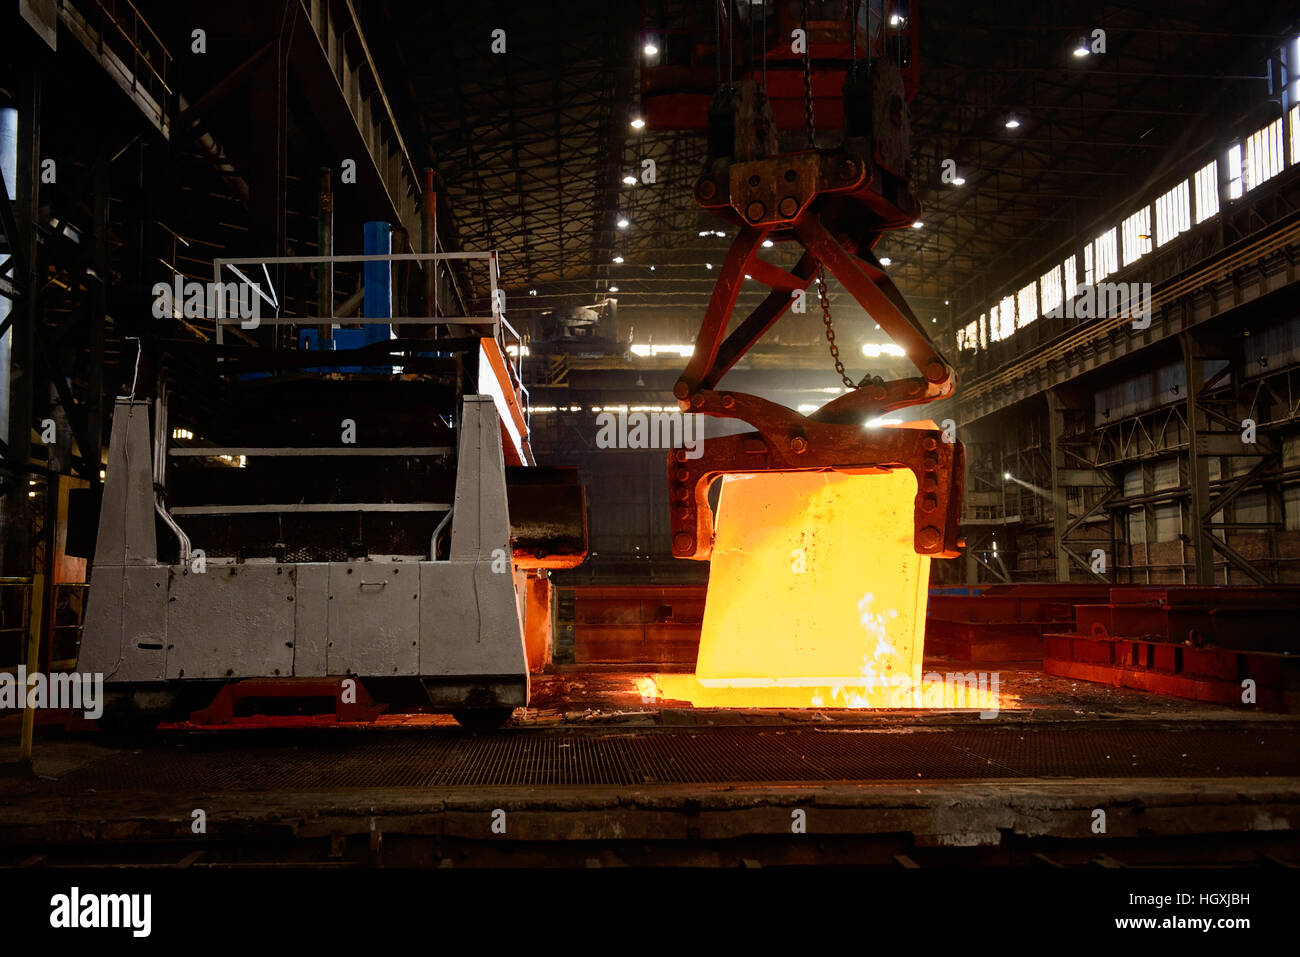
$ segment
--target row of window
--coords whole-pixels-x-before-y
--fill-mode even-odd
[[[1104,282],[1107,278],[1220,212],[1220,194],[1234,200],[1279,174],[1284,169],[1284,122],[1280,117],[1226,150],[1225,179],[1221,180],[1217,158],[1123,220],[1119,226],[1106,229],[1082,248],[1082,283],[1089,286]],[[1007,295],[957,332],[958,351],[986,350],[989,343],[1003,340],[1076,296],[1078,289],[1078,255],[1071,256],[1013,294]],[[1293,107],[1286,115],[1291,165],[1300,162],[1300,106]]]

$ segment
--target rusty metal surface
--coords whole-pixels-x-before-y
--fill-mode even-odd
[[[848,150],[811,150],[726,165],[705,174],[696,184],[695,197],[701,207],[742,226],[719,272],[689,363],[673,389],[682,411],[745,421],[757,431],[708,441],[699,459],[689,459],[683,450],[669,456],[672,550],[675,558],[708,559],[712,551],[713,516],[708,503],[709,488],[719,476],[738,473],[817,470],[864,471],[909,468],[917,475],[914,550],[929,557],[957,557],[962,547],[958,527],[964,469],[962,448],[949,433],[918,428],[864,431],[864,423],[881,413],[946,398],[955,390],[954,372],[871,251],[884,230],[909,225],[911,218],[892,209],[873,191],[868,167]],[[902,349],[921,375],[899,380],[866,379],[810,417],[757,396],[715,389],[721,377],[753,346],[807,288],[823,265]],[[768,286],[772,293],[727,335],[742,284],[750,278]],[[767,241],[797,241],[806,252],[789,272],[763,260],[759,253]],[[822,278],[818,280],[831,357],[846,386],[854,387],[841,364]]]
[[[323,731],[170,737],[136,751],[115,752],[60,779],[53,790],[71,794],[116,790],[155,792],[212,791],[332,790],[342,788],[439,788],[674,785],[678,784],[974,781],[1043,778],[1182,778],[1279,777],[1300,775],[1300,729],[1286,725],[1222,726],[1151,722],[1115,727],[1094,724],[1050,727],[810,728],[753,727],[614,730],[601,729],[523,730],[476,736],[449,727],[416,731]]]
[[[668,454],[673,556],[705,560],[712,554],[714,520],[708,497],[711,485],[721,475],[776,471],[819,471],[880,472],[906,467],[916,478],[914,542],[916,553],[933,557],[955,557],[960,554],[959,520],[964,470],[964,447],[958,442],[945,442],[939,429],[883,428],[867,433],[859,426],[819,423],[751,395],[697,392],[692,408],[706,414],[720,414],[720,410],[741,409],[747,421],[761,424],[757,432],[709,439],[699,457],[691,460],[682,449]]]
[[[787,225],[793,222],[817,196],[865,189],[870,181],[870,170],[857,158],[846,153],[809,150],[786,155],[733,163],[723,172],[706,174],[695,186],[696,201],[704,208],[737,222],[747,222],[754,225]],[[728,207],[735,215],[728,215]]]

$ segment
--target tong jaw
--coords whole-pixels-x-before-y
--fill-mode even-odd
[[[697,203],[741,228],[719,273],[690,362],[673,389],[683,412],[744,420],[757,429],[751,433],[708,439],[697,458],[677,449],[668,456],[673,555],[706,561],[712,553],[713,515],[708,500],[709,485],[721,475],[767,471],[837,471],[867,473],[909,468],[916,477],[914,548],[918,554],[947,558],[958,556],[963,545],[958,528],[964,470],[964,448],[935,429],[886,427],[864,432],[864,423],[872,415],[942,399],[955,391],[954,373],[870,250],[883,230],[909,224],[914,211],[897,209],[872,189],[872,166],[843,149],[808,151],[734,163],[722,170],[706,173],[695,185]],[[757,396],[716,390],[719,379],[758,341],[825,266],[911,359],[921,375],[912,378],[866,381],[808,417]],[[772,292],[727,336],[732,314],[746,275],[766,284]],[[799,242],[805,252],[792,269],[777,267],[759,257],[764,240]]]
[[[692,459],[683,448],[669,453],[667,464],[671,503],[672,554],[679,558],[708,560],[712,553],[714,521],[707,494],[713,482],[725,474],[770,471],[835,471],[868,474],[908,468],[916,478],[914,549],[918,554],[942,558],[958,557],[962,546],[958,526],[964,470],[964,450],[960,443],[944,441],[941,430],[885,427],[865,433],[859,420],[852,423],[830,423],[803,416],[783,406],[752,395],[707,390],[693,394],[683,410],[723,418],[738,418],[756,426],[756,431],[704,440],[702,454]]]

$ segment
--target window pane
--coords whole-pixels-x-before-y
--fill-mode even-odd
[[[1152,250],[1150,218],[1150,207],[1145,207],[1126,218],[1122,224],[1123,240],[1123,263],[1126,267]]]
[[[1285,524],[1285,530],[1300,530],[1300,485],[1292,485],[1283,487],[1283,501]]]
[[[1227,156],[1227,163],[1228,183],[1227,194],[1229,199],[1237,199],[1243,195],[1243,175],[1242,152],[1241,146],[1237,144],[1229,148]]]
[[[1156,200],[1156,245],[1160,247],[1191,227],[1190,190],[1188,181],[1183,181]]]
[[[1113,228],[1097,237],[1093,244],[1094,249],[1096,282],[1100,282],[1119,269],[1117,229]]]
[[[1024,327],[1038,318],[1037,295],[1037,283],[1030,283],[1021,289],[1017,295],[1019,321],[1017,327]]]
[[[1176,541],[1181,530],[1181,518],[1178,504],[1157,505],[1153,510],[1155,523],[1155,532],[1153,542],[1167,542]]]
[[[1195,174],[1196,223],[1200,223],[1219,212],[1217,161],[1212,161]]]
[[[1256,187],[1279,173],[1283,166],[1282,143],[1282,120],[1279,118],[1250,136],[1246,142],[1246,156],[1244,166],[1244,187],[1247,191]]]
[[[1005,340],[1012,335],[1016,327],[1015,298],[1007,295],[1000,303],[998,311],[1000,322],[1000,337]]]
[[[1057,266],[1040,277],[1041,291],[1041,301],[1042,311],[1045,316],[1062,305],[1063,299],[1063,291],[1061,275],[1061,267]]]

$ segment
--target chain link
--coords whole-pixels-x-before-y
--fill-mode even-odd
[[[829,349],[837,373],[846,387],[851,390],[855,389],[856,385],[847,375],[844,365],[839,356],[839,352],[831,315],[823,266],[819,263],[817,279],[818,292]]]
[[[843,363],[840,358],[827,291],[824,264],[818,263],[817,288],[829,350],[837,373],[846,387],[851,390],[856,388],[855,383],[848,376]],[[809,148],[815,148],[815,133],[808,28],[808,0],[801,0],[801,25],[804,37],[803,64],[805,103],[805,115]]]

